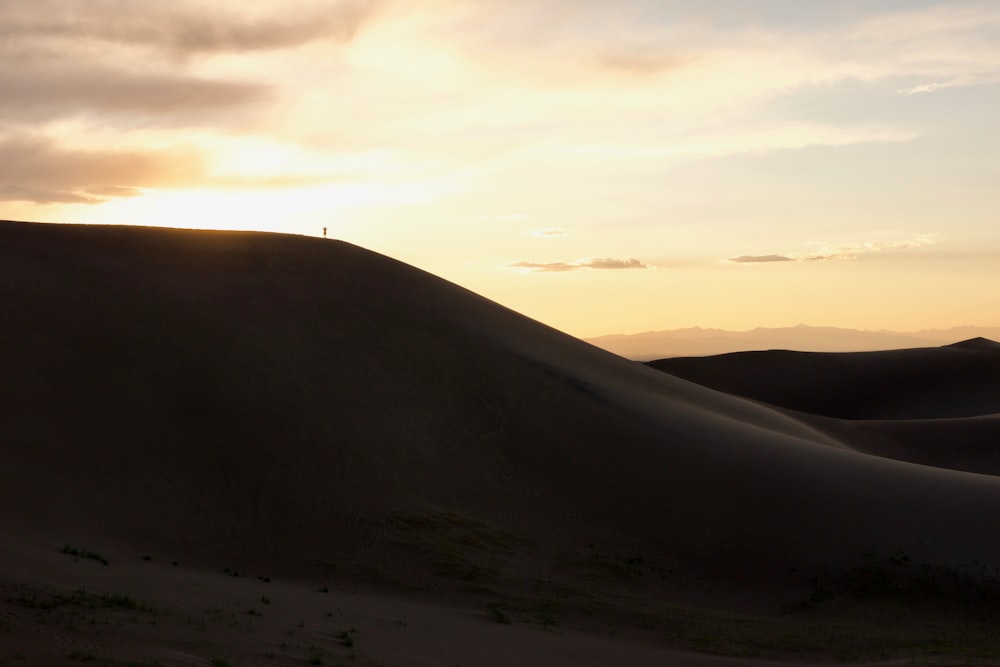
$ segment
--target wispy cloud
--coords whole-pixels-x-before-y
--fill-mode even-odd
[[[727,3],[562,1],[340,0],[234,0],[158,2],[133,0],[0,0],[0,119],[31,130],[74,138],[76,147],[110,138],[118,146],[139,146],[142,132],[156,132],[161,146],[171,130],[184,142],[194,136],[214,163],[234,154],[235,135],[250,134],[273,146],[293,144],[326,154],[315,161],[290,161],[273,170],[274,181],[319,173],[328,164],[360,164],[373,179],[418,181],[454,173],[455,190],[498,189],[512,205],[540,212],[544,196],[596,202],[599,190],[582,184],[589,177],[606,192],[662,176],[662,171],[694,160],[831,146],[910,141],[926,128],[893,119],[850,120],[808,116],[807,105],[773,105],[774,100],[847,82],[862,82],[913,95],[1000,78],[1000,9],[956,4],[923,11],[875,11],[788,9],[797,15],[842,16],[837,22],[815,21],[807,29],[767,18],[761,8],[722,9]],[[654,191],[626,202],[633,209],[660,207]],[[265,172],[274,162],[243,160],[236,168]]]
[[[208,5],[185,2],[137,2],[133,0],[106,0],[83,3],[73,0],[6,0],[0,7],[0,36],[17,41],[62,40],[100,42],[157,50],[180,56],[214,53],[280,49],[297,46],[321,39],[349,40],[354,36],[376,6],[376,2],[368,0],[346,0],[318,5],[293,2],[274,7],[270,12],[247,12],[245,6],[231,5],[228,12],[219,2]]]
[[[599,56],[597,62],[600,66],[611,71],[643,76],[657,75],[684,67],[691,63],[692,57],[650,48],[639,47],[631,49],[621,49],[606,52]]]
[[[932,93],[941,89],[951,87],[952,84],[942,82],[940,83],[932,83],[922,84],[908,88],[899,89],[897,92],[904,95],[911,95]]]
[[[42,204],[63,203],[97,204],[112,198],[125,198],[141,195],[141,188],[173,185],[196,182],[205,171],[202,161],[197,153],[180,149],[160,151],[86,150],[65,148],[44,137],[20,136],[0,140],[0,184],[0,201],[18,201]]]
[[[343,0],[320,3],[254,3],[252,11],[233,3],[141,2],[134,0],[6,0],[0,4],[0,114],[8,121],[37,124],[84,116],[90,119],[117,116],[112,122],[124,122],[127,129],[162,124],[212,127],[224,124],[231,128],[241,117],[232,115],[274,100],[281,83],[270,82],[258,72],[235,76],[240,67],[203,68],[212,56],[244,56],[252,53],[294,48],[322,40],[339,43],[351,40],[376,7],[376,0]]]
[[[569,234],[568,230],[561,228],[544,228],[531,231],[533,236],[545,238],[550,238],[566,236]]]
[[[562,262],[539,263],[523,261],[509,264],[508,268],[524,270],[530,272],[563,272],[583,270],[611,270],[634,269],[649,269],[649,265],[635,258],[592,258],[579,260],[570,263]]]
[[[855,259],[860,256],[895,250],[906,250],[931,245],[937,243],[937,238],[933,235],[924,234],[908,239],[897,241],[873,241],[851,244],[819,244],[815,250],[809,252],[797,253],[758,255],[746,255],[730,258],[724,261],[736,263],[802,262],[844,260]]]
[[[889,250],[905,250],[934,244],[938,241],[933,235],[920,235],[914,238],[898,241],[886,242],[874,241],[852,244],[836,245],[824,244],[815,252],[792,256],[801,261],[821,261],[845,259],[854,259],[862,255],[878,253]]]
[[[796,261],[793,258],[781,255],[775,255],[744,255],[728,259],[727,261],[735,263],[757,263],[780,262]]]
[[[137,74],[67,63],[58,70],[17,68],[9,64],[0,66],[0,87],[5,92],[0,98],[0,111],[7,120],[39,122],[68,118],[80,115],[125,115],[142,118],[143,124],[187,122],[211,126],[214,121],[232,122],[232,111],[270,99],[271,88],[264,85],[210,79],[185,75]]]

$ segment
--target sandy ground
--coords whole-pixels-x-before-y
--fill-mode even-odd
[[[32,552],[30,562],[3,559],[6,576],[17,562],[16,582],[0,582],[0,664],[63,665],[299,665],[303,664],[433,666],[475,665],[500,667],[509,665],[568,666],[638,665],[712,667],[814,666],[843,663],[838,661],[786,658],[774,660],[718,656],[670,645],[654,633],[611,625],[592,618],[581,623],[548,625],[508,609],[500,621],[494,608],[430,602],[419,597],[366,592],[320,580],[310,582],[277,580],[264,575],[212,571],[136,556],[107,564],[46,549]],[[859,665],[943,664],[898,659],[850,662]]]

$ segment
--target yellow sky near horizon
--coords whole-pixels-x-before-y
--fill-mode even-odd
[[[1000,107],[1000,7],[985,1],[880,0],[810,8],[790,0],[575,2],[558,1],[346,0],[157,3],[146,1],[7,0],[0,13],[0,219],[265,230],[341,238],[416,265],[574,335],[585,336],[698,326],[734,329],[801,324],[904,330],[973,324],[1000,326],[1000,298],[991,287],[1000,264],[1000,173],[996,109]]]

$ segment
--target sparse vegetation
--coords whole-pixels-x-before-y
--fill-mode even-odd
[[[76,605],[91,608],[129,609],[145,613],[156,614],[157,610],[152,606],[146,603],[138,601],[134,597],[116,593],[104,593],[100,594],[90,593],[83,589],[78,589],[67,594],[62,593],[56,594],[46,599],[39,599],[36,594],[22,594],[14,600],[23,607],[51,610],[68,605]]]
[[[90,550],[78,548],[68,544],[63,546],[60,553],[70,555],[76,557],[97,561],[106,566],[110,564],[107,558],[100,554]]]
[[[356,631],[353,627],[348,630],[345,630],[339,633],[338,637],[341,641],[342,644],[346,647],[353,647],[355,642],[355,637]]]
[[[498,580],[510,557],[529,548],[530,544],[527,539],[516,533],[502,528],[494,527],[474,519],[450,512],[432,512],[394,515],[387,518],[387,522],[400,533],[399,544],[415,547],[427,555],[430,565],[439,575],[468,582],[486,582]]]
[[[499,623],[504,624],[510,624],[513,622],[500,603],[493,603],[489,607],[494,619]]]
[[[986,572],[982,565],[973,564],[965,569],[913,563],[908,555],[900,551],[883,561],[870,556],[865,564],[842,572],[829,573],[814,577],[812,593],[808,599],[792,606],[801,609],[814,608],[841,598],[851,598],[859,600],[875,600],[909,605],[926,606],[977,617],[991,617],[1000,611],[1000,579]]]
[[[86,651],[82,651],[76,650],[67,655],[68,659],[80,662],[87,662],[95,660],[98,657],[92,652]]]
[[[307,658],[308,665],[322,665],[325,652],[321,647],[311,646]]]

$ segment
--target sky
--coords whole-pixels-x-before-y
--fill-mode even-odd
[[[995,1],[863,0],[822,3],[780,0],[229,0],[169,3],[147,0],[0,0],[0,219],[276,231],[342,239],[413,264],[568,333],[582,337],[699,326],[742,330],[803,324],[903,331],[964,325],[1000,326],[1000,4]]]

